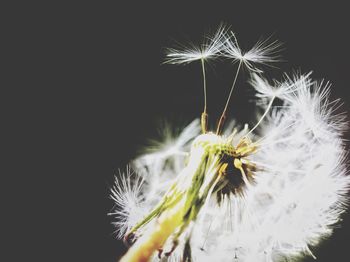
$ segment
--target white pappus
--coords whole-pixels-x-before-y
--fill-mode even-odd
[[[277,55],[280,42],[260,41],[247,52],[242,52],[235,35],[222,25],[213,37],[207,37],[207,43],[198,48],[169,49],[166,62],[180,65],[200,60],[203,74],[204,106],[201,120],[194,120],[178,134],[171,137],[165,127],[167,140],[156,147],[132,161],[126,173],[118,175],[110,197],[116,202],[116,207],[111,213],[116,218],[117,236],[133,246],[121,261],[238,261],[242,262],[265,261],[269,262],[282,260],[286,258],[297,259],[303,256],[314,256],[310,250],[323,239],[331,235],[333,228],[339,221],[342,213],[346,211],[350,181],[345,163],[347,156],[344,143],[343,134],[347,127],[345,113],[339,113],[340,100],[330,101],[330,83],[312,80],[311,73],[303,74],[285,75],[284,80],[271,82],[265,79],[261,68],[257,69],[256,65],[280,61]],[[207,127],[205,60],[223,57],[239,63],[228,98],[216,130],[210,132]],[[255,125],[250,129],[246,123],[242,128],[233,121],[225,123],[227,110],[241,66],[245,66],[250,73],[249,81],[264,112],[257,120]],[[279,99],[279,106],[274,105]],[[257,115],[261,108],[257,107]]]

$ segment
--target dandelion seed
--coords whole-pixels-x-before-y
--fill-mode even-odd
[[[288,99],[290,95],[296,92],[301,85],[300,82],[303,82],[306,88],[310,85],[309,81],[309,77],[311,73],[305,75],[301,75],[300,77],[295,76],[293,82],[287,75],[286,78],[288,79],[282,82],[275,81],[273,85],[270,85],[268,81],[257,74],[253,73],[250,82],[256,91],[256,97],[261,98],[267,98],[276,97],[282,100]]]
[[[268,38],[265,40],[258,41],[249,51],[243,52],[239,46],[236,38],[232,32],[231,36],[227,37],[225,43],[226,47],[224,51],[224,56],[232,59],[235,61],[239,61],[244,63],[246,67],[252,71],[259,72],[263,72],[256,68],[253,64],[268,64],[280,61],[280,57],[278,53],[282,44],[276,40],[277,41],[272,41]]]
[[[123,237],[126,232],[140,219],[142,218],[141,204],[141,193],[144,180],[139,176],[132,171],[130,166],[128,166],[125,175],[119,170],[119,175],[115,180],[115,184],[111,190],[111,198],[115,201],[116,205],[116,209],[108,215],[116,217],[116,221],[114,224],[117,230],[116,232],[118,238]]]
[[[206,37],[206,41],[200,46],[194,46],[196,45],[188,46],[183,46],[179,49],[171,48],[166,49],[166,58],[165,63],[174,64],[185,64],[190,63],[194,61],[201,60],[206,61],[206,60],[218,57],[224,48],[224,35],[227,30],[225,26],[221,26],[213,37]]]
[[[206,77],[205,62],[209,59],[218,57],[221,53],[224,47],[224,37],[227,31],[226,27],[222,25],[219,28],[214,36],[215,37],[208,37],[206,42],[200,47],[183,47],[182,51],[171,48],[167,50],[167,58],[165,63],[176,64],[186,64],[197,60],[201,61],[203,80],[204,106],[203,111],[201,117],[201,126],[203,134],[207,131],[208,118],[207,109],[207,100],[206,93],[207,95],[206,81]]]
[[[221,55],[240,61],[222,114],[215,133],[207,129],[206,101],[200,122],[196,120],[189,124],[177,138],[167,139],[164,145],[151,150],[132,161],[132,166],[136,171],[133,183],[130,169],[117,180],[111,195],[117,207],[113,213],[117,218],[118,236],[133,244],[121,261],[159,261],[158,257],[173,261],[240,261],[244,262],[261,261],[275,262],[284,259],[298,259],[304,255],[314,257],[311,249],[332,233],[346,207],[350,182],[345,163],[347,156],[342,137],[347,125],[344,114],[339,112],[341,104],[338,100],[330,101],[330,83],[323,81],[314,81],[310,74],[295,74],[291,77],[285,74],[282,81],[269,81],[254,67],[254,63],[276,62],[275,50],[281,45],[276,42],[259,42],[247,53],[242,52],[233,34],[228,39],[222,27],[209,44],[203,49],[174,52],[168,58],[168,62],[180,64],[201,60],[204,80],[204,97],[206,92],[204,60]],[[256,99],[268,103],[263,114],[252,128],[240,128],[234,121],[225,128],[224,122],[228,105],[242,64],[252,71],[250,82],[256,92]],[[279,99],[282,105],[274,108],[274,99]]]

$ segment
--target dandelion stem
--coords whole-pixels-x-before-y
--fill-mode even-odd
[[[207,109],[207,97],[206,82],[206,78],[205,69],[204,60],[202,57],[201,62],[203,78],[203,83],[204,101],[204,106],[203,111],[201,117],[201,123],[202,133],[206,133],[207,131],[208,118]]]
[[[273,96],[268,106],[263,115],[258,122],[245,136],[247,136],[258,127],[267,114],[271,108],[274,100],[275,98],[275,96]]]
[[[203,112],[206,113],[207,109],[207,99],[206,82],[206,78],[205,69],[204,60],[202,57],[201,62],[201,63],[203,78],[203,84],[204,100],[204,107]]]
[[[154,252],[162,247],[165,243],[168,238],[181,223],[184,215],[183,211],[184,207],[183,201],[181,201],[171,209],[166,211],[157,219],[157,223],[151,225],[149,231],[138,239],[136,243],[132,245],[126,254],[121,258],[120,262],[146,262],[150,260]]]
[[[221,130],[223,126],[226,116],[226,114],[227,108],[231,98],[233,90],[235,86],[238,76],[242,62],[242,60],[240,60],[236,73],[233,83],[231,87],[230,92],[228,97],[222,114],[218,123],[216,134],[220,134],[222,130]]]
[[[200,249],[203,251],[204,251],[204,247],[209,235],[210,231],[213,221],[213,219],[212,219],[209,225],[208,230],[205,237],[204,241]]]

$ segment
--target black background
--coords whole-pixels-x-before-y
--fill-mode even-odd
[[[175,40],[185,43],[189,41],[200,42],[204,33],[213,32],[221,22],[231,25],[243,48],[252,46],[260,37],[269,36],[284,43],[285,50],[281,53],[286,61],[277,65],[279,69],[266,68],[270,76],[280,77],[283,71],[290,72],[294,69],[306,72],[313,70],[315,78],[325,78],[333,83],[332,96],[341,98],[345,102],[343,109],[349,111],[350,99],[349,94],[349,18],[346,7],[337,4],[325,5],[315,1],[246,1],[240,4],[235,1],[200,1],[196,2],[162,1],[150,4],[115,1],[106,3],[56,4],[16,5],[5,25],[9,34],[9,46],[5,50],[10,56],[7,66],[10,81],[6,88],[9,92],[7,109],[12,130],[18,150],[13,147],[9,154],[15,157],[9,177],[14,179],[15,188],[11,194],[14,204],[10,203],[11,210],[18,213],[9,241],[15,243],[16,249],[10,255],[15,262],[17,256],[23,255],[30,261],[115,261],[126,249],[113,235],[112,218],[107,216],[114,204],[108,197],[114,174],[136,156],[140,148],[147,144],[147,138],[157,138],[157,124],[160,119],[167,119],[175,125],[187,123],[200,115],[202,107],[202,92],[200,68],[196,63],[186,66],[162,65],[165,47],[173,46]],[[208,68],[208,97],[210,120],[214,123],[222,108],[234,73],[234,67],[227,61],[219,61]],[[319,261],[345,261],[350,241],[350,215],[345,214],[341,226],[337,227],[333,236],[314,251]],[[229,114],[241,122],[250,121],[255,104],[251,100],[253,93],[245,83],[243,73],[239,80],[239,87],[235,91]],[[26,192],[17,200],[18,193]]]

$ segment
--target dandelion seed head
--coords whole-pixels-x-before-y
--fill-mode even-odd
[[[178,239],[179,245],[171,255],[168,261],[179,261],[188,242],[191,247],[191,255],[194,261],[240,261],[244,262],[263,261],[275,262],[285,259],[297,259],[304,256],[313,256],[312,248],[331,235],[347,207],[350,179],[345,162],[347,158],[343,136],[347,126],[345,114],[341,112],[341,101],[330,99],[330,84],[325,81],[315,81],[311,76],[311,72],[305,74],[297,73],[290,75],[285,74],[283,80],[266,80],[260,70],[256,69],[255,64],[264,64],[278,61],[277,50],[280,46],[278,42],[260,41],[248,53],[241,50],[234,35],[228,35],[226,29],[220,28],[216,34],[203,48],[185,49],[181,51],[171,50],[166,58],[168,63],[181,64],[221,56],[225,56],[245,64],[251,72],[250,82],[256,93],[256,99],[263,102],[270,101],[271,108],[258,123],[259,128],[248,129],[248,125],[239,125],[235,120],[228,124],[221,134],[208,133],[200,134],[200,120],[195,120],[183,129],[178,136],[174,137],[166,126],[163,129],[165,133],[163,142],[153,144],[152,148],[132,161],[131,165],[137,175],[132,181],[130,171],[118,178],[111,194],[117,207],[113,214],[117,217],[118,235],[120,237],[151,211],[168,191],[175,188],[174,194],[180,193],[184,202],[193,183],[200,183],[197,200],[204,204],[195,218],[190,222]],[[254,147],[249,153],[240,155],[242,163],[250,163],[253,168],[253,179],[243,179],[246,169],[235,173],[231,170],[221,173],[220,180],[216,179],[218,175],[217,164],[222,159],[222,155],[209,155],[214,161],[204,167],[206,171],[203,181],[192,179],[191,171],[197,171],[198,165],[202,160],[206,146],[221,146],[226,143],[236,153],[240,150],[244,151]],[[229,174],[241,175],[243,181],[240,190],[228,193],[223,191],[230,182],[228,178]],[[163,246],[169,250],[173,245],[172,238],[180,228],[176,228],[175,233],[168,238]],[[148,224],[140,230],[140,235],[153,229]],[[276,98],[280,100],[282,106],[274,107],[272,102]]]

